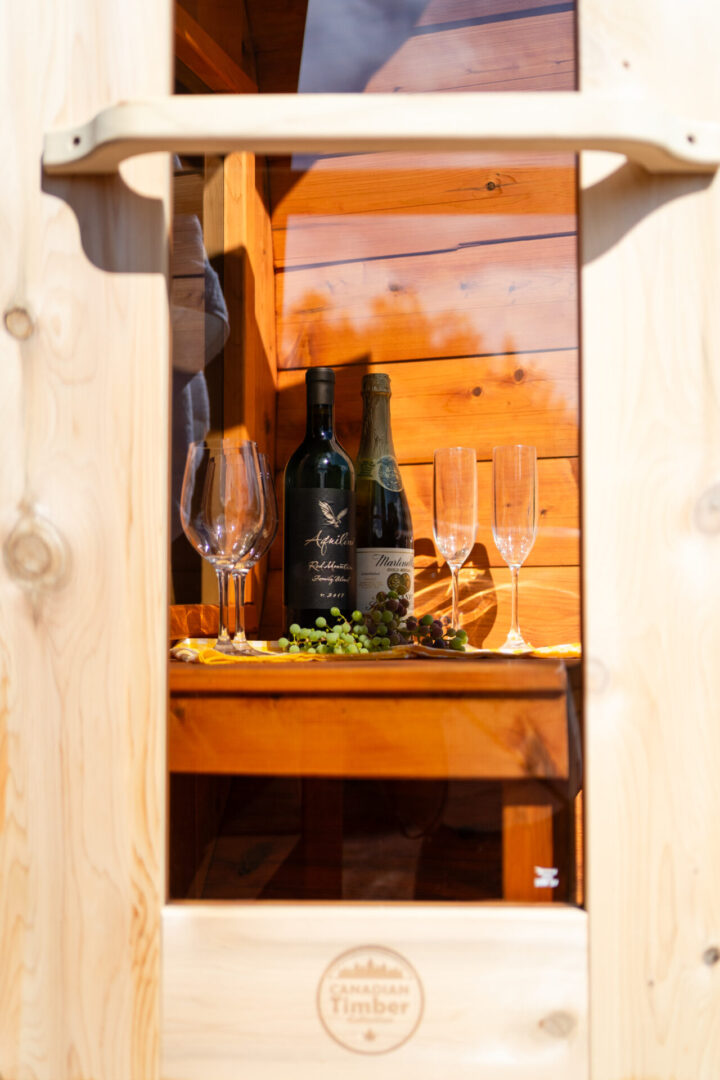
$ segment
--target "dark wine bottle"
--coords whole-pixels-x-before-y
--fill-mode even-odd
[[[363,416],[360,447],[356,463],[357,519],[357,606],[362,612],[368,609],[378,592],[391,589],[408,594],[410,613],[413,609],[413,584],[414,560],[412,519],[393,445],[390,420],[390,377],[382,373],[364,375],[362,387],[363,399]]]
[[[355,477],[352,461],[336,439],[334,432],[334,370],[318,366],[306,372],[307,422],[305,438],[289,459],[284,473],[284,599],[289,623],[312,628],[318,616],[327,617],[330,608],[336,606],[347,615],[355,606]]]

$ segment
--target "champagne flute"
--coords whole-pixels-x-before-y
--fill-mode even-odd
[[[476,453],[474,448],[450,447],[436,450],[434,456],[434,470],[433,527],[435,542],[438,550],[450,567],[452,580],[452,627],[458,628],[459,583],[458,578],[459,570],[469,555],[475,542],[477,526],[477,482]]]
[[[244,612],[246,579],[251,569],[267,551],[272,544],[277,532],[279,519],[277,501],[269,462],[264,454],[259,454],[260,472],[265,505],[265,510],[262,528],[251,548],[232,568],[232,573],[235,595],[235,621],[236,631],[232,641],[235,651],[244,655],[262,655],[259,650],[253,648],[247,641],[245,630],[245,619]]]
[[[518,615],[519,570],[533,547],[537,530],[537,459],[536,448],[532,446],[514,445],[493,448],[493,505],[492,528],[495,544],[501,556],[511,569],[512,581],[512,606],[511,627],[506,640],[498,651],[512,653],[531,650],[532,646],[525,640],[519,628]]]
[[[264,501],[257,448],[254,443],[246,441],[236,444],[225,443],[221,446],[211,446],[204,442],[195,442],[189,445],[181,495],[181,521],[186,535],[198,552],[214,566],[217,575],[219,595],[219,629],[216,647],[220,652],[232,654],[235,650],[227,630],[228,577],[232,568],[251,548],[263,527]]]

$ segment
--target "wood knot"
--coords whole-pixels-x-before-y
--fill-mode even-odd
[[[586,680],[589,691],[594,694],[600,694],[605,692],[608,688],[610,684],[610,672],[603,662],[595,658],[588,658],[586,669]]]
[[[545,1033],[554,1038],[567,1038],[576,1026],[576,1019],[570,1014],[563,1011],[558,1011],[550,1014],[541,1020],[539,1025]]]
[[[32,335],[34,328],[34,323],[32,318],[28,311],[23,307],[15,306],[5,311],[3,319],[7,332],[17,340],[25,341]]]
[[[38,514],[33,512],[24,515],[9,534],[3,546],[4,560],[9,573],[21,586],[34,589],[54,589],[63,585],[67,577],[70,559],[67,544],[53,524]]]
[[[521,368],[517,368],[513,373],[513,379],[517,382],[521,381],[524,377],[524,370]]]
[[[711,946],[704,951],[702,957],[704,963],[708,966],[714,966],[720,959],[720,949],[715,946]]]
[[[481,396],[482,392],[482,388],[478,386],[475,386],[472,390],[472,395],[476,397],[477,397]]]
[[[695,505],[694,514],[695,526],[703,533],[711,535],[720,533],[720,484],[716,484],[702,494]]]

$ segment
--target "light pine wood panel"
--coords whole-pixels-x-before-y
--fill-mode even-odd
[[[539,457],[564,457],[577,455],[577,405],[578,385],[577,352],[570,350],[553,353],[532,353],[514,356],[476,357],[383,366],[392,378],[392,428],[396,453],[401,464],[431,461],[434,447],[446,445],[475,446],[479,459],[491,460],[493,446],[516,441],[537,446]],[[277,465],[282,468],[305,434],[305,372],[299,369],[279,373]],[[340,440],[351,456],[357,453],[360,433],[362,376],[375,369],[364,365],[348,365],[336,369],[336,426]]]
[[[580,641],[580,576],[578,566],[531,567],[521,569],[519,611],[521,628],[530,642],[537,647]],[[511,592],[510,571],[506,568],[479,569],[467,566],[460,571],[460,625],[468,632],[470,643],[478,647],[499,647],[504,641],[510,626],[511,612]],[[446,565],[439,568],[434,554],[415,558],[415,609],[417,613],[431,612],[443,616],[451,614],[450,575]],[[272,569],[268,576],[261,626],[262,638],[276,639],[288,629],[282,622],[282,571]]]
[[[538,464],[539,520],[538,535],[526,565],[578,565],[579,559],[578,458],[560,458],[556,459],[541,459]],[[426,549],[433,541],[433,468],[431,464],[403,465],[401,470],[411,512],[415,541]],[[477,541],[467,563],[479,567],[504,565],[493,541],[491,527],[492,462],[480,462],[478,466],[478,499],[479,515]],[[282,562],[282,519],[278,538],[271,551],[271,565],[279,569]],[[283,477],[279,473],[276,482],[278,493],[282,493]]]
[[[614,157],[585,155],[582,162],[584,499],[588,877],[593,1080],[648,1076],[656,1080],[713,1080],[720,1072],[720,970],[720,863],[717,852],[720,811],[720,664],[718,486],[720,479],[720,321],[716,299],[720,287],[720,190],[717,179],[654,178]],[[639,90],[665,106],[699,118],[717,117],[720,101],[714,47],[720,25],[717,7],[697,1],[684,5],[680,20],[675,5],[642,2],[630,13],[625,3],[590,0],[580,8],[582,90]]]
[[[280,368],[365,362],[386,363],[400,360],[573,347],[577,344],[576,248],[574,235],[447,251],[286,273],[277,276],[278,350]]]
[[[370,1072],[382,1080],[399,1077],[434,1080],[447,1069],[466,1080],[586,1080],[586,917],[584,912],[559,905],[516,907],[504,905],[310,905],[172,905],[164,913],[164,1075],[179,1080],[235,1080],[241,1071],[263,1080],[345,1077],[359,1080]],[[329,964],[343,951],[370,942],[395,950],[412,964],[424,988],[425,1008],[420,1025],[409,1041],[392,1053],[369,1055],[350,1052],[332,1040],[323,1028],[315,1005],[318,985]]]
[[[166,0],[99,6],[80,0],[50,6],[41,0],[11,0],[0,7],[0,126],[4,166],[0,173],[0,312],[27,307],[35,326],[28,338],[16,338],[0,328],[0,539],[6,556],[0,563],[0,1072],[7,1080],[78,1080],[157,1080],[159,1073],[160,912],[164,889],[169,344],[167,283],[170,177],[167,155],[131,163],[124,178],[50,180],[40,175],[41,134],[58,123],[75,123],[120,99],[170,92],[171,12]],[[47,564],[59,570],[46,587],[22,588],[19,575],[41,574]]]
[[[571,90],[575,88],[574,37],[574,15],[570,10],[531,18],[464,26],[410,37],[367,82],[366,89],[371,92],[409,92],[435,90]]]

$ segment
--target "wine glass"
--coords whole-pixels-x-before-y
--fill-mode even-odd
[[[277,501],[269,462],[264,454],[259,454],[260,472],[265,505],[265,510],[262,528],[249,551],[236,562],[232,569],[235,597],[235,621],[236,631],[232,641],[235,651],[244,655],[262,655],[260,651],[250,646],[246,639],[244,609],[246,579],[251,569],[269,549],[277,533],[279,518]]]
[[[475,542],[477,526],[477,484],[476,453],[474,448],[450,447],[436,450],[434,456],[434,512],[433,527],[435,542],[438,550],[450,567],[452,579],[452,626],[458,629],[458,575]]]
[[[518,621],[519,569],[533,548],[537,529],[537,459],[536,448],[532,446],[514,445],[493,448],[493,505],[492,528],[495,543],[501,556],[511,569],[512,581],[512,606],[511,627],[506,640],[499,651],[512,653],[531,650],[532,646],[523,638]]]
[[[192,442],[188,449],[181,496],[181,521],[186,535],[198,552],[214,566],[218,579],[219,601],[219,629],[216,647],[220,652],[232,654],[235,650],[227,631],[227,615],[228,577],[232,568],[251,548],[263,527],[264,501],[257,448],[253,442],[245,441],[240,443],[211,446],[205,442]]]

